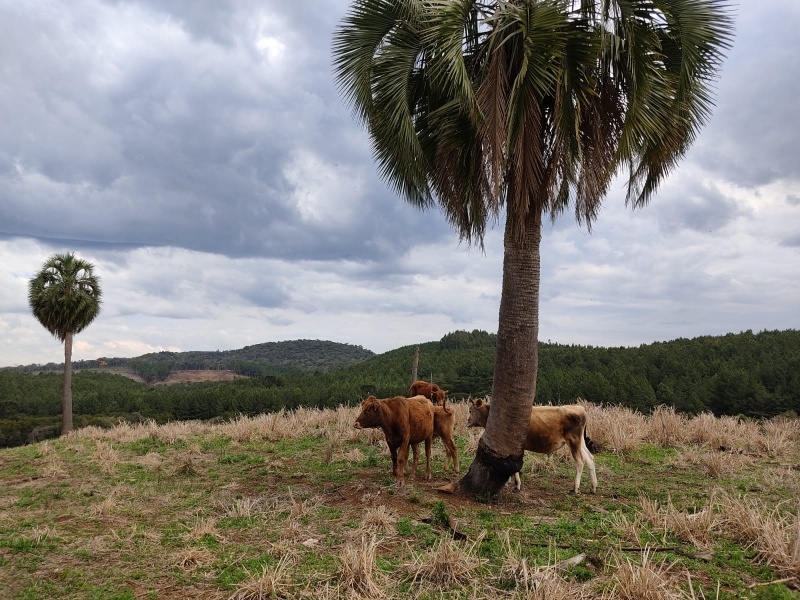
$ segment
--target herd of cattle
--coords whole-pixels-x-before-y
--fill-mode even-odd
[[[446,405],[447,390],[443,390],[436,384],[416,380],[410,387],[410,397],[400,396],[380,399],[371,395],[363,401],[355,424],[355,428],[380,428],[383,432],[392,458],[393,474],[398,486],[403,486],[410,447],[413,452],[412,475],[417,475],[419,444],[424,443],[426,459],[426,478],[431,479],[430,458],[433,439],[441,438],[446,450],[445,471],[452,460],[454,473],[459,471],[458,453],[453,438],[455,419],[454,410]],[[579,405],[561,406],[533,406],[524,449],[549,456],[565,445],[569,448],[576,465],[576,474],[573,491],[578,494],[584,465],[588,466],[593,493],[598,488],[593,453],[599,450],[586,433],[587,417],[585,409]],[[481,399],[470,400],[468,427],[486,427],[491,403]],[[514,473],[515,491],[521,488],[519,473]]]

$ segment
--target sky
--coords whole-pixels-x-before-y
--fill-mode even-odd
[[[502,223],[488,230],[484,249],[464,245],[437,210],[419,211],[394,193],[378,176],[367,135],[337,91],[331,68],[331,35],[349,7],[348,0],[218,0],[199,2],[165,0],[0,0],[0,366],[63,361],[63,346],[30,314],[27,284],[52,253],[72,252],[93,263],[104,293],[100,316],[74,339],[73,360],[134,356],[157,351],[224,350],[282,340],[317,339],[358,345],[377,353],[437,339],[454,330],[497,330],[502,264]],[[797,0],[742,1],[735,8],[736,36],[716,83],[716,108],[694,144],[645,209],[626,208],[622,184],[613,184],[590,233],[568,214],[543,228],[540,340],[567,344],[625,346],[745,331],[800,329],[800,66],[795,43],[800,4]]]

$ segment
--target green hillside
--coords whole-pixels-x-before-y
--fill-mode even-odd
[[[621,405],[647,414],[658,405],[672,406],[679,412],[692,415],[704,412],[760,418],[800,413],[800,331],[788,330],[683,339],[631,348],[604,348],[542,343],[540,350],[537,404],[565,404],[582,398],[600,405]],[[73,399],[76,426],[151,419],[161,423],[173,420],[228,418],[302,407],[325,408],[356,404],[370,393],[382,397],[408,393],[416,346],[406,346],[378,355],[357,347],[325,342],[300,341],[294,346],[288,342],[255,346],[232,352],[228,358],[251,351],[250,377],[233,381],[151,386],[112,374],[117,365],[78,371],[73,380]],[[0,447],[17,445],[57,435],[61,404],[61,375],[59,371],[22,372],[0,369]],[[419,344],[418,376],[447,388],[451,399],[491,394],[495,336],[481,331],[456,331],[438,341]],[[133,363],[152,365],[166,376],[173,368],[184,368],[187,353],[172,355],[163,353],[130,359]],[[277,363],[258,358],[277,348],[295,349]],[[351,363],[334,370],[334,360]]]

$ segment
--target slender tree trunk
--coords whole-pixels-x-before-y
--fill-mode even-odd
[[[523,462],[523,449],[535,393],[538,362],[538,322],[540,269],[541,215],[536,214],[526,221],[523,235],[515,234],[511,219],[507,218],[504,236],[504,255],[503,278],[491,405],[491,409],[484,433],[480,439],[475,459],[469,471],[459,483],[461,490],[481,496],[494,496],[512,475],[521,469]]]
[[[72,374],[72,366],[71,362],[73,338],[72,332],[68,332],[65,338],[64,344],[65,352],[65,359],[63,385],[62,414],[62,420],[61,435],[65,435],[73,430],[73,419],[72,396],[71,386]]]

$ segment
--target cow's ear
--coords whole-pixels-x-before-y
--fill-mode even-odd
[[[474,405],[477,407],[479,407],[483,405],[482,399],[478,398],[479,399],[474,400]]]

